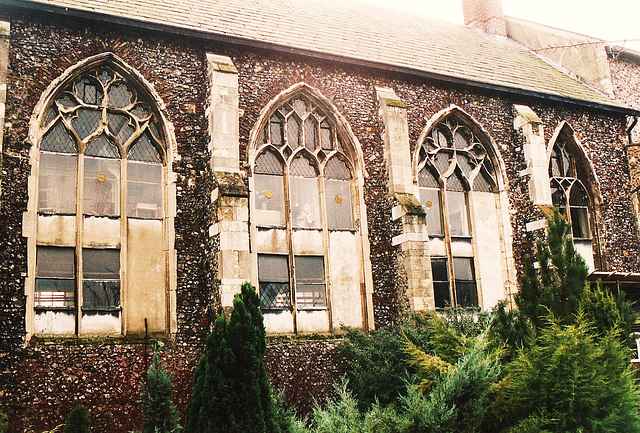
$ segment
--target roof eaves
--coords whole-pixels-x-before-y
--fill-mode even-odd
[[[122,17],[81,8],[71,10],[67,7],[58,6],[47,3],[23,0],[19,4],[12,0],[0,0],[0,4],[14,9],[41,12],[47,12],[65,16],[72,15],[80,18],[137,28],[190,37],[239,46],[247,46],[255,48],[322,59],[350,65],[372,68],[435,80],[440,82],[451,83],[513,95],[535,98],[627,115],[640,116],[640,111],[618,104],[613,101],[609,104],[590,101],[562,95],[539,91],[506,86],[502,84],[488,82],[467,77],[448,75],[425,70],[408,66],[399,65],[318,51],[233,35],[196,29],[186,25],[182,26],[161,23],[154,21]]]

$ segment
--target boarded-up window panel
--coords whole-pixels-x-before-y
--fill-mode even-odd
[[[68,155],[40,152],[40,159],[39,185],[38,198],[38,210],[42,212],[72,214],[76,212],[76,190],[77,168],[77,157],[74,155]]]
[[[162,166],[159,164],[146,163],[142,162],[127,161],[127,215],[131,217],[153,219],[162,217]]]

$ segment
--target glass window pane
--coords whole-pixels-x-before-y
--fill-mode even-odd
[[[128,159],[131,160],[148,162],[153,163],[161,163],[162,161],[157,149],[153,145],[148,131],[141,135],[129,150]]]
[[[324,170],[325,176],[327,179],[342,180],[351,180],[351,173],[346,163],[337,157],[332,157],[327,163]]]
[[[84,190],[84,213],[95,215],[118,215],[120,212],[119,206],[120,202],[120,160],[114,159],[85,157]]]
[[[353,225],[351,201],[351,185],[350,181],[336,180],[325,180],[325,195],[328,229],[352,229]]]
[[[60,278],[73,279],[75,276],[75,248],[73,248],[38,246],[36,254],[36,278]]]
[[[442,206],[440,198],[440,193],[439,189],[429,188],[419,188],[420,196],[420,201],[426,213],[426,217],[427,227],[429,235],[443,235],[442,224]]]
[[[447,260],[444,258],[432,258],[431,261],[433,280],[434,294],[434,299],[436,308],[444,308],[451,305],[451,299],[448,273]]]
[[[90,249],[84,248],[82,260],[83,275],[84,279],[113,280],[120,280],[120,250],[116,249]]]
[[[284,176],[259,174],[254,174],[255,204],[255,211],[252,217],[252,222],[259,225],[280,226],[285,226],[284,183]]]
[[[456,292],[456,301],[458,306],[465,307],[474,307],[478,306],[478,298],[472,258],[453,258]]]
[[[570,207],[572,229],[572,233],[575,238],[591,238],[591,235],[589,225],[589,218],[588,209],[585,207]]]
[[[291,298],[289,280],[288,256],[282,255],[258,255],[258,272],[261,307],[267,309],[285,309],[291,307]]]
[[[451,236],[469,236],[468,215],[465,193],[461,192],[447,191],[448,206],[448,210]]]
[[[102,115],[102,111],[85,108],[80,108],[77,112],[77,117],[73,118],[72,123],[73,128],[80,138],[83,140],[97,130],[100,125]]]
[[[159,164],[154,164],[139,162],[127,161],[127,215],[131,217],[146,218],[160,218],[162,215],[162,166]]]
[[[288,256],[284,255],[270,255],[258,254],[258,273],[259,281],[274,282],[289,282],[289,273]]]
[[[287,120],[287,143],[292,149],[296,149],[299,145],[299,141],[300,125],[296,117],[292,116]]]
[[[271,143],[276,146],[281,146],[283,143],[284,131],[283,124],[283,120],[279,116],[275,115],[270,118],[270,131]]]
[[[34,304],[35,307],[52,307],[56,308],[65,307],[75,307],[75,279],[50,279],[36,278],[36,282]]]
[[[120,306],[120,281],[99,281],[83,280],[83,309],[110,308],[116,308]]]
[[[284,175],[284,167],[283,163],[279,157],[273,152],[269,150],[267,150],[260,154],[256,159],[254,169],[254,173],[267,174]]]
[[[44,152],[40,152],[40,156],[38,210],[42,212],[48,212],[74,214],[76,211],[76,190],[77,168],[77,159],[76,155],[63,155]]]
[[[304,177],[313,178],[317,177],[318,173],[314,164],[307,158],[299,155],[292,162],[290,168],[290,172],[292,176],[300,176]]]
[[[323,150],[332,150],[333,146],[332,129],[328,122],[326,120],[321,123],[320,128],[321,142],[321,146]]]
[[[46,151],[76,154],[76,145],[75,140],[67,130],[62,121],[58,120],[54,126],[44,135],[39,148]]]
[[[290,177],[292,226],[297,227],[317,228],[321,227],[319,199],[318,180],[314,178],[295,177]]]
[[[316,148],[316,142],[317,138],[316,132],[317,128],[316,123],[311,116],[306,119],[304,123],[305,143],[306,148],[313,152]]]
[[[324,275],[324,258],[315,256],[295,256],[296,282],[296,304],[298,309],[313,308],[322,308],[326,307],[326,295]]]
[[[426,166],[419,172],[418,179],[418,183],[420,187],[424,187],[439,188],[439,183],[435,176],[431,172]]]
[[[109,158],[120,158],[118,147],[109,142],[104,133],[101,135],[89,142],[86,147],[84,154],[88,156],[93,156]]]

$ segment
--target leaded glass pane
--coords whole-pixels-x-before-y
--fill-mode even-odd
[[[86,157],[85,162],[84,185],[84,213],[94,215],[119,215],[120,179],[120,160],[101,158]]]
[[[446,185],[446,189],[449,191],[465,191],[466,189],[464,185],[463,181],[456,171],[455,173],[448,177],[447,180]]]
[[[115,108],[123,108],[128,106],[132,104],[133,100],[133,92],[129,90],[126,84],[123,83],[119,84],[112,84],[109,88],[107,93],[108,97],[108,106]]]
[[[48,112],[43,125],[47,126],[55,119],[58,114],[58,111],[55,105],[53,105]]]
[[[72,125],[75,131],[82,140],[83,140],[97,130],[100,125],[102,115],[100,111],[84,108],[82,108],[77,111],[77,116],[72,121]]]
[[[298,121],[295,116],[291,116],[287,121],[287,143],[292,149],[296,149],[300,144],[300,125]]]
[[[256,159],[254,169],[254,173],[267,174],[280,175],[284,175],[284,167],[283,163],[279,157],[273,152],[269,150],[267,150],[260,154]]]
[[[444,152],[438,152],[435,156],[435,166],[439,173],[441,175],[446,172],[450,164],[450,156],[448,153]]]
[[[328,178],[325,182],[325,196],[327,223],[329,229],[344,229],[348,230],[353,228],[351,197],[351,182],[347,180],[329,180]]]
[[[131,111],[131,114],[135,116],[139,120],[143,120],[147,118],[150,114],[150,112],[149,108],[146,104],[142,103],[137,103]]]
[[[303,100],[301,99],[296,99],[298,100],[294,100],[292,104],[293,108],[296,112],[300,118],[304,118],[307,112],[307,106]]]
[[[149,162],[152,163],[161,163],[161,158],[158,151],[152,143],[147,133],[142,134],[132,146],[129,151],[128,158],[129,160]]]
[[[326,294],[324,268],[324,258],[320,256],[294,256],[295,263],[296,301],[297,309],[318,308],[322,308],[326,307]]]
[[[77,168],[77,157],[74,155],[64,155],[41,152],[39,166],[38,209],[41,212],[72,214],[76,213],[76,190]]]
[[[316,148],[316,143],[317,137],[316,132],[317,128],[316,123],[313,119],[313,117],[309,117],[304,121],[305,143],[305,147],[313,152]]]
[[[474,180],[473,185],[473,191],[489,192],[493,191],[492,185],[492,181],[489,176],[485,172],[482,168]]]
[[[454,143],[454,147],[457,149],[464,149],[469,146],[470,137],[469,136],[467,132],[463,129],[459,129],[454,135],[453,141]]]
[[[107,158],[119,158],[120,156],[118,148],[109,141],[104,134],[102,134],[93,140],[88,143],[85,150],[85,155],[90,156],[102,157]]]
[[[443,235],[442,218],[442,204],[440,198],[440,190],[435,188],[419,188],[420,196],[420,201],[426,213],[427,228],[429,235],[434,235],[436,236]]]
[[[571,206],[583,206],[585,207],[589,205],[589,201],[587,193],[585,189],[580,181],[576,181],[571,189],[570,193],[569,204]]]
[[[292,177],[290,179],[290,191],[292,226],[302,228],[321,228],[319,192],[318,187],[318,182],[317,178]]]
[[[463,192],[451,191],[447,191],[448,212],[451,236],[469,236],[468,213],[466,199],[466,194]]]
[[[153,219],[162,217],[162,166],[158,164],[130,161],[127,162],[127,216],[132,217]]]
[[[439,188],[439,183],[435,176],[433,175],[429,169],[425,166],[419,173],[418,178],[418,184],[420,187],[424,187]]]
[[[328,122],[325,119],[320,126],[320,130],[321,146],[323,150],[333,150],[333,140],[332,129]]]
[[[290,168],[290,172],[292,176],[312,177],[316,177],[318,173],[317,174],[316,168],[312,165],[311,161],[303,156],[297,156],[292,162]]]
[[[80,100],[87,104],[92,105],[100,105],[102,101],[102,88],[100,84],[91,80],[85,78],[80,80],[76,84],[76,94]]]
[[[108,124],[109,132],[117,138],[118,142],[122,145],[124,145],[134,133],[135,131],[134,127],[129,123],[130,121],[129,117],[119,114],[111,113],[107,113]]]
[[[44,136],[40,145],[40,150],[62,153],[77,153],[76,145],[75,141],[67,130],[60,119]]]
[[[560,208],[566,206],[566,199],[564,191],[560,185],[553,179],[551,182],[551,188],[552,200],[553,206]]]
[[[329,179],[342,180],[351,180],[351,175],[350,170],[345,162],[336,157],[332,157],[327,163],[325,167],[325,178]]]
[[[254,193],[255,201],[254,213],[252,216],[252,224],[268,226],[285,226],[284,177],[276,175],[254,174]]]
[[[282,118],[277,115],[273,115],[270,120],[269,126],[270,130],[271,143],[276,146],[281,146],[284,142],[284,122]]]
[[[284,255],[268,255],[258,254],[258,272],[261,307],[265,309],[286,309],[291,307],[291,298],[289,282],[289,271],[288,256]]]

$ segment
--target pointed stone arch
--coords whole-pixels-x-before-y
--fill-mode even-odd
[[[516,289],[516,273],[512,250],[512,232],[509,215],[508,184],[505,165],[498,146],[481,123],[457,105],[451,105],[435,114],[428,120],[417,141],[412,156],[412,175],[426,213],[427,229],[430,239],[429,251],[433,273],[435,305],[440,308],[449,296],[451,302],[458,302],[468,296],[460,287],[464,288],[475,282],[477,293],[477,306],[488,309],[501,299],[509,298]],[[473,184],[466,182],[466,192],[449,189],[443,178],[449,179],[466,171],[463,180],[471,180]],[[484,169],[491,171],[491,178],[487,177],[478,188],[473,188]],[[473,280],[461,280],[459,276],[465,273],[463,265],[474,272]],[[431,136],[436,128],[444,128],[442,136]],[[429,170],[430,176],[419,177],[423,169]],[[493,184],[489,189],[487,179]],[[435,173],[441,174],[439,180]],[[465,182],[459,182],[457,188]]]
[[[588,242],[575,237],[574,242],[580,253],[584,256],[590,268],[602,268],[606,262],[604,250],[604,223],[602,219],[600,210],[603,202],[599,181],[593,164],[584,146],[577,136],[574,129],[568,121],[562,120],[555,129],[547,147],[547,166],[551,166],[553,153],[557,143],[562,142],[575,160],[576,177],[582,184],[586,190],[589,201],[589,217],[592,242]],[[553,182],[553,174],[549,167],[549,179]]]
[[[317,89],[305,83],[298,83],[280,93],[262,109],[249,135],[247,154],[247,161],[252,170],[249,178],[250,200],[250,225],[252,248],[252,279],[257,287],[263,287],[266,298],[263,303],[268,332],[317,332],[337,329],[342,325],[369,328],[373,327],[372,281],[366,213],[363,190],[366,173],[364,160],[360,144],[344,117],[329,99]],[[299,289],[303,284],[298,281],[303,268],[301,260],[311,260],[307,263],[320,263],[324,260],[325,285],[327,317],[320,320],[321,312],[305,310]],[[280,178],[254,170],[257,158],[268,149],[277,149],[286,165],[285,174]],[[284,263],[287,256],[290,288],[285,291],[282,280],[267,283],[259,274],[268,261]],[[310,160],[319,172],[315,178],[294,174],[291,165],[299,156]],[[350,175],[324,176],[327,161],[337,157],[342,161]],[[342,254],[350,254],[358,258],[352,264],[346,265],[340,254],[342,248]],[[319,204],[308,203],[300,197],[315,197],[319,197]],[[291,315],[285,311],[277,299],[286,299]],[[317,212],[322,217],[303,219]],[[353,308],[356,303],[362,307],[356,313]],[[261,242],[268,232],[269,243]],[[284,197],[281,203],[278,198],[281,190]],[[291,126],[290,120],[296,118],[295,126]],[[334,217],[341,214],[345,219]],[[285,218],[276,215],[286,214]]]
[[[176,189],[172,166],[176,141],[173,126],[169,121],[164,103],[151,84],[137,71],[113,53],[106,52],[85,59],[68,68],[43,91],[31,117],[28,136],[31,147],[30,157],[29,200],[23,220],[23,234],[27,238],[28,276],[25,281],[27,297],[26,329],[27,338],[34,333],[53,334],[118,334],[141,335],[145,333],[167,335],[177,332],[176,299],[177,265],[176,261],[174,221],[176,212]],[[75,317],[62,320],[47,310],[45,319],[38,318],[43,308],[40,302],[36,303],[37,289],[36,259],[45,248],[63,250],[75,261],[73,273],[69,277],[75,289],[69,298]],[[118,284],[107,310],[84,291],[87,271],[79,267],[83,260],[98,262],[108,255],[120,269],[111,277]],[[58,206],[44,211],[41,201],[45,191],[40,184],[43,180],[43,170],[53,167],[51,162],[66,159],[74,168],[65,172],[71,186],[65,193],[65,202],[76,202],[72,210],[61,210]],[[39,148],[50,128],[59,122],[69,130],[65,133],[78,143],[75,152],[60,153],[50,147],[44,150]],[[84,138],[72,126],[81,110],[95,112],[95,130]],[[122,122],[133,122],[132,133],[126,139],[115,138],[109,118],[118,109]],[[76,93],[81,83],[92,79],[99,91],[93,95],[107,95],[107,102],[100,98],[88,100]],[[107,211],[98,200],[104,192],[93,192],[100,184],[108,185],[109,202]],[[115,105],[107,104],[113,86],[121,86],[120,102]],[[89,153],[83,153],[92,144],[105,148],[118,147],[117,153],[101,154],[96,147]],[[60,197],[56,182],[47,171],[48,190]],[[58,104],[67,91],[72,104],[66,111]],[[110,315],[109,324],[95,317]],[[94,200],[93,208],[87,200]]]

